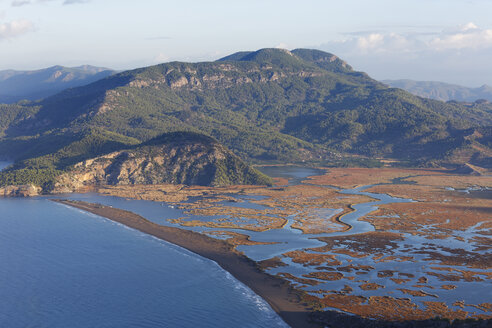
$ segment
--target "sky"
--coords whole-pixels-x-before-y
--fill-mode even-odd
[[[56,65],[75,66],[87,64],[123,70],[176,60],[183,61],[211,61],[237,51],[252,50],[269,47],[321,49],[339,56],[357,70],[364,71],[376,79],[407,79],[441,81],[475,87],[492,83],[492,0],[295,0],[174,0],[0,0],[0,69],[32,70]]]

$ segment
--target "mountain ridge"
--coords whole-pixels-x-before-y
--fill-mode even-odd
[[[45,157],[58,152],[56,140],[62,145],[67,145],[66,139],[75,142],[79,133],[88,129],[100,129],[140,143],[147,141],[163,133],[186,131],[199,133],[214,137],[247,162],[263,163],[310,162],[331,162],[345,156],[382,157],[397,159],[413,165],[458,165],[465,153],[472,162],[478,158],[481,165],[489,163],[487,138],[489,132],[486,128],[483,137],[468,140],[469,130],[492,125],[492,110],[482,103],[467,105],[455,102],[447,103],[415,96],[401,89],[390,88],[361,72],[357,72],[333,54],[308,49],[282,50],[271,48],[250,52],[240,52],[213,62],[190,63],[176,62],[166,63],[119,73],[82,87],[70,89],[40,101],[0,107],[0,154],[17,156],[19,166],[34,169],[48,166],[57,167],[57,158],[50,165]],[[454,149],[467,149],[456,156]],[[22,148],[24,153],[15,155]]]
[[[46,68],[35,70],[4,70],[0,71],[0,103],[14,103],[23,100],[29,100],[33,101],[53,95],[65,89],[86,85],[106,77],[115,73],[115,71],[110,69],[88,65],[83,65],[75,67],[67,67],[57,65]]]
[[[419,81],[407,79],[402,79],[400,80],[382,80],[382,82],[391,86],[403,89],[411,93],[421,97],[429,98],[444,101],[476,102],[477,100],[484,99],[492,103],[492,87],[485,84],[479,87],[474,88],[448,83],[436,81]]]

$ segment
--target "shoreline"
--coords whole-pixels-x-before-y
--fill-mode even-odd
[[[313,309],[303,302],[304,293],[292,287],[289,282],[264,272],[259,268],[257,263],[236,250],[233,246],[222,240],[215,239],[199,233],[178,228],[159,225],[131,212],[102,205],[78,201],[52,199],[52,201],[83,210],[103,217],[184,248],[196,254],[216,262],[222,268],[248,287],[267,302],[276,313],[292,328],[301,328],[320,327],[312,321]]]

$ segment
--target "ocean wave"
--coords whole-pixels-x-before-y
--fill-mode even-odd
[[[270,320],[268,321],[274,321],[276,327],[283,328],[287,328],[289,327],[277,314],[270,306],[265,300],[255,293],[248,287],[238,280],[228,272],[219,267],[223,273],[224,272],[226,279],[233,283],[234,289],[240,292],[245,298],[248,302],[252,304]]]

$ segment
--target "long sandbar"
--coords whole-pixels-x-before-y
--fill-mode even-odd
[[[313,311],[310,307],[303,303],[303,293],[293,288],[287,281],[264,272],[258,267],[257,263],[235,250],[233,246],[224,241],[212,238],[202,234],[178,228],[159,225],[131,212],[102,205],[78,201],[53,199],[53,201],[80,209],[103,217],[177,245],[218,263],[221,267],[247,286],[269,303],[273,310],[288,324],[294,328],[301,328],[320,327],[311,321],[311,315]]]

